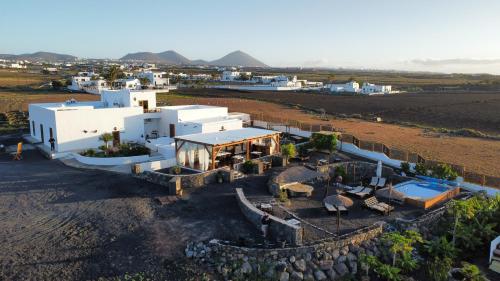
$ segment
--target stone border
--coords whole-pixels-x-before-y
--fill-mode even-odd
[[[303,235],[303,231],[302,227],[290,224],[284,220],[274,216],[270,215],[271,222],[269,228],[269,233],[272,238],[276,240],[285,241],[292,245],[302,245]],[[241,210],[247,219],[253,224],[260,230],[261,224],[261,219],[266,213],[260,210],[247,200],[241,188],[236,188],[236,198]]]
[[[139,162],[144,162],[149,160],[149,155],[144,155],[124,157],[89,157],[81,155],[78,153],[72,153],[72,156],[79,162],[89,165],[111,166],[131,164]]]

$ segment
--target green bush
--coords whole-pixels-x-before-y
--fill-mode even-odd
[[[180,174],[182,170],[180,166],[176,165],[177,166],[174,166],[169,169],[169,173],[172,174],[178,175]]]
[[[81,154],[84,156],[94,157],[96,155],[96,151],[93,149],[89,149],[85,151]]]
[[[450,165],[446,164],[440,164],[432,168],[432,175],[435,177],[442,179],[451,180],[455,180],[458,175],[458,173],[453,170]]]
[[[422,175],[426,176],[427,175],[427,171],[428,169],[425,164],[421,163],[417,163],[415,167],[415,170],[418,175]]]
[[[330,152],[336,151],[337,139],[336,135],[332,134],[327,134],[313,133],[311,137],[311,141],[310,141],[313,147],[319,150],[327,150]]]
[[[282,202],[287,202],[288,200],[288,194],[286,189],[282,189],[284,190],[280,190],[279,197],[279,201]]]
[[[402,171],[406,174],[409,174],[411,172],[410,168],[410,164],[407,162],[401,162],[401,167],[400,167]]]
[[[347,173],[345,167],[346,166],[340,165],[335,168],[335,177],[340,176],[344,179],[346,178]]]
[[[445,257],[447,258],[439,258],[435,257],[437,258],[433,258],[426,261],[425,270],[427,277],[432,281],[447,281],[448,279],[448,272],[451,270],[453,262],[451,258]]]
[[[464,262],[462,263],[462,267],[459,271],[459,273],[458,280],[475,281],[485,281],[487,280],[482,274],[478,267],[475,265]]]
[[[242,165],[242,169],[244,173],[249,174],[254,173],[255,167],[258,165],[250,160],[246,160]]]
[[[288,163],[289,158],[292,158],[296,156],[296,150],[295,145],[289,143],[281,146],[281,153]]]

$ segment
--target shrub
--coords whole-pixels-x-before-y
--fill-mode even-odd
[[[425,175],[423,176],[427,175],[427,170],[428,170],[425,164],[421,163],[417,163],[415,167],[415,170],[418,175]]]
[[[462,267],[455,275],[459,275],[453,277],[458,277],[457,279],[461,280],[474,281],[485,281],[487,280],[482,274],[477,266],[469,263],[463,262]]]
[[[453,170],[450,165],[446,164],[440,164],[432,168],[433,176],[441,179],[454,180],[455,180],[458,175],[458,173]]]
[[[149,155],[147,154],[150,154],[150,149],[144,146],[138,145],[131,147],[128,152],[128,156]]]
[[[93,149],[89,149],[85,151],[81,154],[84,156],[94,157],[96,155],[96,151]]]
[[[451,269],[452,267],[452,263],[453,263],[451,258],[439,258],[435,257],[437,258],[430,259],[426,262],[425,271],[429,279],[429,280],[436,281],[447,281],[448,279],[448,273]]]
[[[401,162],[401,167],[400,167],[402,171],[406,174],[409,174],[411,172],[410,169],[410,164],[407,162]]]
[[[182,170],[180,166],[176,165],[177,166],[174,166],[169,169],[169,173],[172,174],[178,175],[180,174]]]
[[[246,160],[242,165],[242,168],[244,173],[249,174],[253,173],[255,168],[258,165],[250,160]]]
[[[287,202],[288,200],[288,194],[286,189],[282,189],[284,190],[280,190],[279,197],[279,201],[282,202]]]
[[[345,178],[347,174],[345,167],[346,166],[340,165],[335,168],[335,177],[340,176],[343,178]]]
[[[296,149],[294,144],[289,143],[281,146],[281,152],[284,157],[288,163],[289,158],[292,158],[296,156]]]
[[[401,269],[398,268],[387,264],[379,263],[375,268],[374,270],[377,274],[380,277],[386,280],[391,281],[398,281],[402,280],[400,274]]]
[[[332,134],[327,134],[313,133],[311,137],[311,142],[313,147],[319,150],[328,150],[331,154],[331,152],[335,151],[337,143],[337,139],[336,135]]]

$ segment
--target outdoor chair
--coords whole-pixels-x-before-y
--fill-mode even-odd
[[[372,188],[367,187],[366,186],[363,190],[354,194],[355,195],[360,198],[363,198],[372,194],[373,190]]]
[[[328,213],[333,213],[340,212],[340,214],[346,214],[348,213],[348,209],[344,206],[340,206],[336,207],[328,203],[324,203],[324,206]]]
[[[10,154],[14,155],[13,156],[13,160],[21,160],[23,159],[22,154],[22,149],[23,143],[21,142],[19,142],[17,146],[17,151]]]
[[[346,192],[352,195],[356,195],[356,193],[358,193],[362,191],[365,187],[361,186],[358,186],[351,190],[347,190]]]
[[[394,211],[394,207],[385,203],[381,202],[378,201],[376,197],[373,196],[365,200],[364,201],[364,206],[370,209],[380,212],[385,215],[388,215],[393,209]]]
[[[378,182],[376,186],[376,187],[381,188],[383,188],[384,187],[386,182],[386,178],[379,178]]]
[[[371,181],[369,185],[369,186],[374,187],[376,187],[378,183],[379,179],[378,177],[372,177]]]

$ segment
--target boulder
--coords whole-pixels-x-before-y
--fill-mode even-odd
[[[288,281],[290,276],[288,272],[281,272],[279,276],[279,281]]]
[[[241,273],[246,274],[250,274],[252,271],[252,267],[248,261],[245,261],[242,265],[240,271],[241,269]]]
[[[332,254],[332,259],[336,260],[340,255],[340,253],[338,249],[336,249],[332,251],[331,256]]]
[[[349,270],[345,263],[339,263],[334,266],[334,268],[338,275],[342,277],[347,274],[349,274]]]
[[[347,260],[347,256],[343,255],[341,255],[341,257],[340,255],[336,261],[337,264],[341,263],[345,263]]]
[[[304,276],[302,272],[293,271],[290,276],[290,280],[293,281],[300,281],[304,279]]]
[[[304,281],[315,281],[315,279],[314,275],[310,272],[306,272],[304,275]]]
[[[334,263],[333,264],[333,260],[322,260],[324,261],[320,261],[319,264],[320,269],[325,271],[330,269],[332,268]]]
[[[305,272],[307,268],[306,265],[306,261],[303,259],[299,259],[301,260],[296,260],[293,264],[296,270],[300,272]]]
[[[324,272],[320,270],[316,270],[314,273],[315,280],[319,281],[326,280],[327,278],[327,277],[324,273]]]
[[[331,270],[326,271],[326,274],[330,280],[335,280],[337,278],[337,274],[335,270],[333,269],[329,269]]]
[[[355,275],[357,273],[358,269],[358,265],[357,261],[348,261],[347,264],[349,268],[351,273]]]
[[[347,258],[348,261],[355,261],[357,260],[357,256],[356,255],[352,253],[348,253]]]
[[[295,256],[290,256],[289,258],[289,262],[293,264],[296,260]]]

